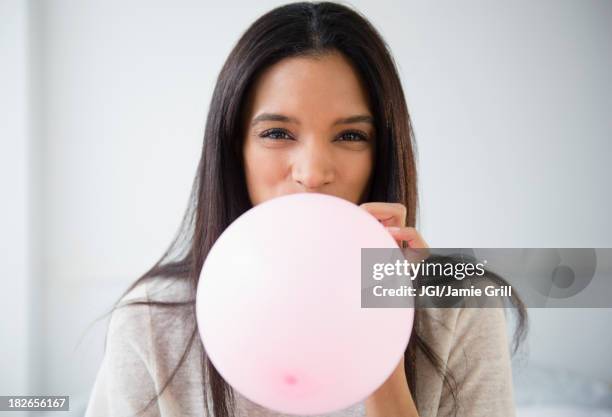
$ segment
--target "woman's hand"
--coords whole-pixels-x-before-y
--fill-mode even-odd
[[[404,205],[397,203],[370,202],[359,205],[380,221],[397,241],[400,247],[402,247],[402,241],[407,242],[408,247],[417,249],[429,247],[414,227],[405,227],[407,210]]]
[[[366,416],[371,417],[418,417],[418,412],[408,385],[404,365],[404,358],[403,356],[394,371],[384,383],[372,394],[365,400]],[[415,228],[405,226],[407,210],[404,205],[397,203],[370,202],[359,205],[379,220],[397,241],[400,248],[404,247],[402,241],[407,242],[408,247],[416,249],[429,248]]]

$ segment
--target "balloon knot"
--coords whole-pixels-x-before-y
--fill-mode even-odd
[[[292,375],[286,375],[285,378],[285,382],[289,385],[295,385],[297,381],[296,377]]]

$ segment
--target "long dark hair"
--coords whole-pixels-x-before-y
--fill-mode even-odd
[[[323,54],[335,51],[344,54],[358,72],[368,92],[375,123],[376,153],[368,201],[403,203],[407,209],[406,225],[415,227],[417,210],[417,179],[414,136],[411,122],[397,69],[387,46],[377,31],[363,16],[347,7],[330,2],[312,3],[292,3],[273,9],[256,20],[241,37],[229,55],[218,77],[207,118],[202,151],[187,209],[178,232],[170,246],[157,263],[126,290],[112,309],[144,304],[173,311],[186,311],[193,328],[180,361],[157,395],[146,405],[145,410],[159,397],[174,377],[195,342],[202,347],[202,371],[210,393],[203,387],[205,406],[217,417],[233,416],[234,400],[231,388],[219,374],[207,357],[200,340],[195,317],[195,293],[203,263],[213,244],[228,225],[252,206],[248,196],[242,160],[243,127],[241,120],[245,98],[258,74],[267,67],[287,57]],[[428,319],[424,310],[416,309],[414,327],[405,355],[407,382],[413,394],[416,389],[414,358],[419,349],[437,371],[456,402],[457,386],[452,374],[445,366],[444,362],[430,347],[421,335],[419,323]],[[145,300],[121,303],[121,299],[138,285],[157,276],[186,281],[192,292],[190,300],[164,301]],[[525,335],[526,311],[519,298],[511,300],[518,314],[514,352]]]

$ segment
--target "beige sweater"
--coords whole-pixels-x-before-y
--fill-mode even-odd
[[[115,310],[109,323],[104,357],[93,387],[85,417],[126,417],[141,409],[160,390],[179,360],[192,329],[186,314],[183,318],[148,306],[133,306]],[[422,330],[427,341],[453,372],[460,388],[458,417],[515,417],[509,349],[504,308],[431,309],[425,310],[430,316]],[[210,415],[205,412],[202,389],[203,383],[200,360],[201,342],[197,339],[174,379],[157,402],[148,409],[144,416],[167,416],[198,417]],[[417,386],[416,393],[420,417],[449,416],[452,405],[452,398],[429,363],[419,352],[416,359]],[[140,285],[123,299],[185,300],[190,298],[187,285],[182,281],[156,280]],[[285,417],[252,402],[235,391],[237,415],[257,417]],[[331,417],[351,417],[366,416],[364,404],[360,402],[343,410],[327,415]]]

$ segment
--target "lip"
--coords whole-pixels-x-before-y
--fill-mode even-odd
[[[297,190],[299,191],[294,191],[283,194],[281,195],[295,194],[304,193],[323,194],[332,196],[341,198],[340,197],[331,193],[321,192],[323,191],[305,190]]]

